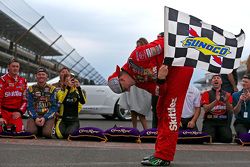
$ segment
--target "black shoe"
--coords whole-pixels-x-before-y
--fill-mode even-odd
[[[154,158],[154,156],[152,155],[148,156],[147,156],[143,158],[143,161],[148,160],[152,158]]]
[[[145,166],[170,166],[170,161],[165,161],[161,159],[154,157],[151,158],[147,160],[141,161],[141,164]]]

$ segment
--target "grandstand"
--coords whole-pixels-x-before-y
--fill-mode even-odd
[[[76,50],[67,43],[63,36],[56,32],[44,17],[38,13],[23,0],[0,0],[0,75],[6,73],[7,68],[7,64],[11,58],[15,57],[20,61],[21,65],[20,75],[28,79],[30,82],[35,80],[35,72],[39,66],[45,67],[48,70],[50,79],[58,75],[58,70],[65,66],[69,68],[79,79],[82,84],[97,84],[101,85],[106,84],[106,81],[102,75],[97,72],[91,64],[86,61],[84,57],[78,54]]]

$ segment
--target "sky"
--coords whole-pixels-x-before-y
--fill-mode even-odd
[[[242,28],[245,31],[246,37],[245,45],[242,56],[242,60],[246,60],[250,52],[250,21],[249,23],[250,11],[246,0],[212,0],[206,1],[194,0],[190,1],[178,0],[41,0],[25,0],[29,5],[45,18],[58,33],[62,35],[67,42],[82,56],[105,78],[114,72],[116,65],[122,66],[125,62],[135,47],[137,38],[144,37],[150,41],[155,40],[158,33],[164,31],[164,5],[192,15],[199,18],[207,23],[215,25],[234,34],[238,34]],[[205,71],[201,70],[196,70],[192,80],[194,81],[204,77]]]

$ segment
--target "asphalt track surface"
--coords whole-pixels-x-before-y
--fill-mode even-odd
[[[137,167],[141,166],[140,162],[143,157],[153,154],[154,150],[154,144],[143,143],[105,142],[67,141],[68,140],[46,139],[6,139],[0,138],[0,167]],[[177,149],[175,159],[171,164],[172,167],[246,167],[250,167],[250,147],[237,145],[238,144],[205,144],[203,145],[177,145]],[[83,115],[81,121],[80,120],[81,127],[88,126],[93,126],[105,129],[112,127],[115,125],[122,126],[131,126],[131,121],[106,120],[99,116],[91,116]],[[152,126],[150,118],[148,120],[148,127]],[[201,122],[199,119],[198,126],[201,129]],[[140,123],[138,128],[142,130]]]
[[[122,167],[134,167],[141,166],[140,162],[143,157],[152,154],[154,149],[154,144],[139,143],[103,142],[70,141],[65,140],[47,139],[39,139],[35,140],[29,139],[0,139],[0,167],[97,167],[102,166],[107,167],[111,166]],[[250,167],[250,147],[237,145],[238,144],[207,144],[205,145],[177,145],[177,150],[175,158],[171,165],[174,167],[220,167]]]

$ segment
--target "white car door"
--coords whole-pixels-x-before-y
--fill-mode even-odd
[[[114,108],[117,101],[119,97],[120,96],[116,94],[111,91],[108,86],[98,85],[84,85],[80,86],[86,91],[87,103],[83,105],[83,110],[82,112],[93,114],[109,114],[109,115],[114,113]]]

